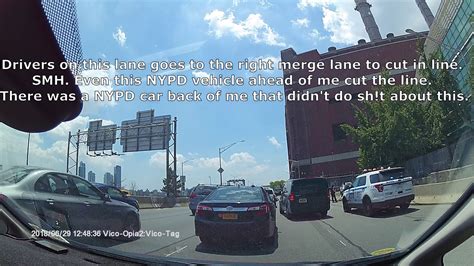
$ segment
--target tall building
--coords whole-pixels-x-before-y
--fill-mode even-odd
[[[291,48],[281,51],[281,61],[292,63],[323,62],[328,66],[331,62],[360,62],[360,69],[344,70],[334,70],[327,67],[311,72],[307,69],[302,70],[294,69],[284,70],[284,78],[292,74],[294,78],[305,77],[311,75],[315,78],[322,77],[331,79],[337,77],[341,81],[339,85],[323,84],[312,84],[304,86],[298,85],[285,85],[285,94],[287,98],[285,105],[285,113],[288,157],[290,165],[291,178],[324,176],[338,182],[349,180],[354,174],[359,173],[357,161],[360,155],[359,148],[341,128],[342,124],[356,125],[355,111],[353,105],[358,103],[356,94],[370,92],[373,86],[372,77],[381,75],[380,70],[367,68],[365,61],[379,62],[382,67],[388,62],[411,62],[418,60],[417,43],[425,38],[427,32],[396,36],[390,32],[384,39],[379,38],[378,28],[369,9],[370,5],[365,1],[356,1],[356,10],[360,12],[371,41],[367,42],[363,39],[359,40],[357,45],[339,49],[331,47],[324,53],[314,50],[298,54]],[[328,93],[330,101],[288,101],[288,94],[301,94],[307,92],[321,95],[322,91]],[[401,76],[415,77],[415,72],[413,68],[389,71],[389,75],[395,78],[396,83],[400,82]],[[352,97],[352,101],[341,101],[335,99],[336,93],[341,92]],[[352,81],[358,78],[365,78],[367,85],[360,84],[346,85],[345,79]]]
[[[425,42],[425,53],[428,55],[438,51],[442,53],[444,60],[449,62],[456,61],[459,67],[455,70],[451,70],[451,73],[455,78],[461,91],[467,96],[472,95],[473,91],[472,76],[474,49],[473,50],[474,38],[474,2],[471,0],[442,0],[440,6],[432,24],[427,38]],[[474,123],[474,105],[471,97],[471,124]]]
[[[93,183],[97,182],[95,180],[96,176],[94,172],[93,171],[89,171],[88,174],[88,181]]]
[[[121,167],[120,165],[116,165],[114,168],[114,186],[118,188],[121,188]]]
[[[114,177],[110,172],[106,172],[104,175],[104,184],[112,186],[114,185]]]
[[[79,165],[79,176],[84,179],[85,179],[86,175],[86,167],[85,163],[81,161]]]

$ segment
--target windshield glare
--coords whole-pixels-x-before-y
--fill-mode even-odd
[[[208,196],[206,200],[211,201],[219,201],[240,202],[262,201],[262,194],[260,189],[254,188],[256,189],[236,188],[220,188],[212,193],[212,194]]]
[[[148,0],[68,1],[43,0],[39,1],[8,1],[37,12],[32,21],[3,21],[17,11],[0,9],[0,33],[3,37],[0,52],[0,202],[26,215],[24,224],[33,224],[53,234],[60,234],[72,244],[117,253],[190,262],[249,264],[341,262],[346,264],[387,254],[407,251],[452,206],[472,183],[474,176],[473,37],[474,0],[445,1],[439,0],[422,1],[304,0],[291,1],[269,0]],[[0,238],[20,238],[14,230],[4,231],[0,214]],[[49,38],[49,43],[24,33],[24,26]],[[463,248],[458,260],[468,263],[469,248]],[[47,130],[19,131],[38,125],[42,119]],[[31,227],[31,234],[42,237],[40,231]],[[1,34],[12,28],[16,34]]]

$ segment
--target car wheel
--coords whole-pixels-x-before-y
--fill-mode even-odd
[[[408,209],[410,204],[408,203],[404,203],[406,204],[401,204],[400,207],[401,210],[407,210]]]
[[[323,211],[325,212],[321,212],[320,214],[322,218],[323,218],[327,217],[328,211]]]
[[[374,211],[373,210],[372,204],[369,198],[365,197],[367,198],[364,198],[363,203],[364,210],[364,214],[369,217],[372,216]]]
[[[136,232],[140,230],[139,222],[137,217],[134,215],[130,214],[126,217],[123,230],[125,231],[126,230],[130,232]]]
[[[347,199],[345,198],[342,199],[343,211],[346,212],[350,212],[351,210],[352,209],[348,206]]]

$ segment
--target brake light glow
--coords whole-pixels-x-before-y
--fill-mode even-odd
[[[378,184],[376,185],[373,186],[379,191],[377,192],[383,192],[384,188],[383,184]]]
[[[294,201],[295,200],[295,196],[293,192],[291,192],[288,198],[289,201]]]
[[[256,211],[256,213],[255,214],[259,216],[263,216],[269,213],[270,212],[270,208],[267,203],[262,205],[253,207],[250,207],[246,210],[251,211]]]
[[[204,205],[200,205],[200,203],[197,207],[196,212],[196,216],[203,215],[207,212],[210,211],[212,211],[212,208]]]

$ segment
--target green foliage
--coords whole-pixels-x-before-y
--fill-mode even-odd
[[[282,189],[284,185],[285,181],[283,180],[279,180],[277,181],[271,181],[269,185],[273,190],[275,190]]]
[[[360,147],[361,154],[358,163],[360,168],[371,168],[381,166],[391,166],[400,165],[409,159],[429,152],[449,144],[456,140],[462,132],[460,129],[465,121],[469,121],[468,101],[459,102],[451,101],[437,101],[436,93],[444,91],[460,93],[455,80],[447,70],[433,70],[428,68],[420,72],[421,76],[427,78],[430,85],[406,85],[382,86],[374,89],[385,93],[385,101],[368,101],[354,106],[357,126],[343,125],[343,129]],[[390,95],[399,91],[417,93],[431,92],[433,96],[431,101],[420,102],[416,101],[390,101]],[[428,67],[431,59],[440,58],[439,54],[429,59],[421,57]],[[389,76],[384,72],[385,77]]]
[[[166,177],[164,178],[163,179],[163,186],[161,189],[162,192],[166,192],[169,195],[173,193],[174,192],[174,188],[173,184],[172,179],[167,179]],[[170,168],[168,168],[168,176],[172,177],[175,176],[175,172]],[[182,185],[178,182],[177,182],[176,186],[178,191],[180,190]]]

